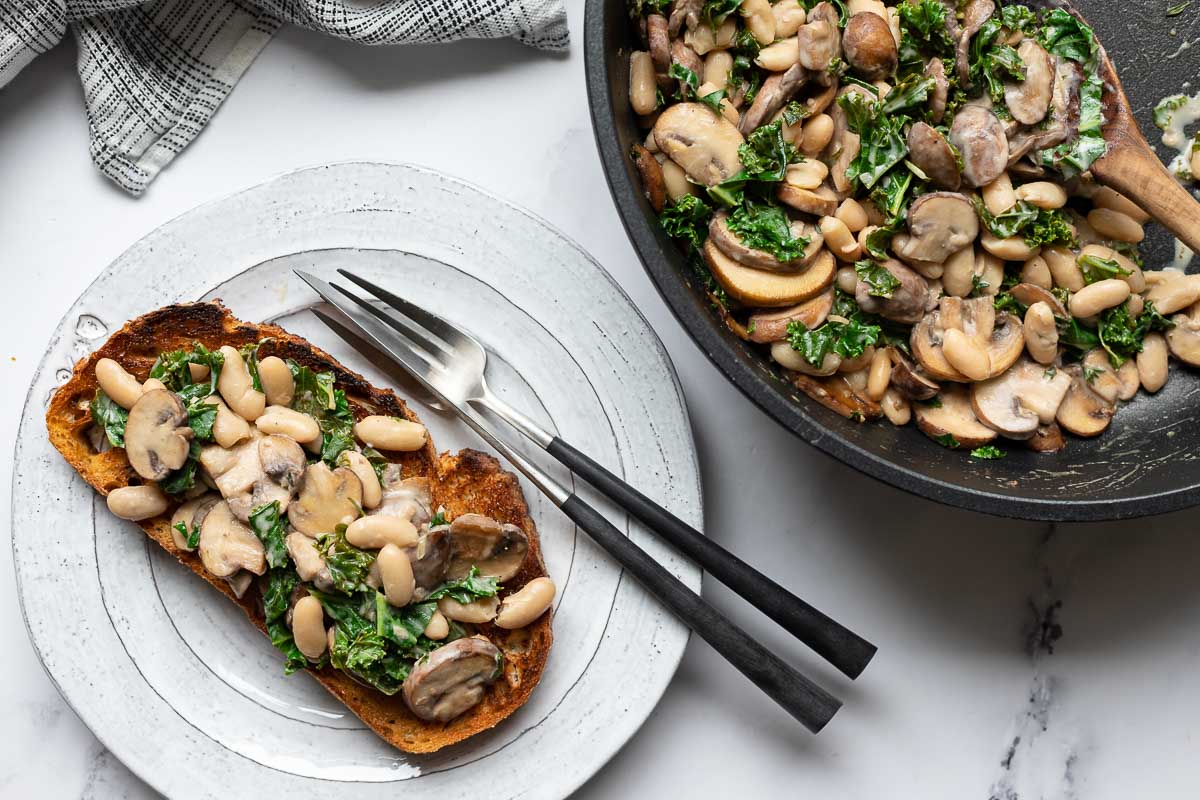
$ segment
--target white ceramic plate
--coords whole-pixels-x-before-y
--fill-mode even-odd
[[[73,361],[97,347],[123,321],[174,301],[219,297],[242,319],[278,321],[382,385],[396,385],[305,311],[317,299],[289,271],[298,267],[328,278],[341,265],[458,321],[492,346],[489,381],[501,394],[674,510],[692,526],[702,525],[699,482],[690,429],[672,366],[651,328],[601,267],[547,224],[463,182],[407,165],[343,164],[304,170],[189,212],[140,241],[102,273],[64,317],[30,388],[17,444],[13,488],[13,546],[20,597],[33,644],[61,693],[106,746],[153,787],[170,797],[299,796],[374,798],[563,797],[592,775],[640,726],[669,682],[686,645],[686,632],[528,484],[523,485],[542,538],[548,569],[561,587],[554,614],[555,642],[545,676],[528,703],[499,727],[432,756],[412,757],[387,747],[306,675],[283,676],[279,656],[235,607],[149,542],[136,526],[117,520],[47,442],[43,416],[49,396],[69,375]],[[689,585],[699,589],[700,573],[610,508],[610,516]],[[463,426],[421,405],[415,403],[441,449],[480,445]]]

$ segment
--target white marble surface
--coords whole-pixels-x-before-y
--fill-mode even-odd
[[[581,50],[556,59],[504,41],[373,51],[288,29],[270,44],[204,134],[139,200],[130,200],[92,171],[72,43],[43,57],[0,94],[0,268],[7,302],[0,326],[0,439],[10,444],[30,376],[60,315],[98,271],[136,239],[192,206],[300,166],[354,158],[414,161],[464,176],[541,214],[587,248],[615,275],[656,327],[675,361],[690,405],[704,472],[708,532],[877,643],[881,651],[859,682],[848,683],[711,581],[704,592],[724,610],[844,697],[847,705],[820,737],[812,738],[703,646],[693,643],[671,688],[644,728],[579,795],[588,798],[618,796],[1067,799],[1195,797],[1200,778],[1197,744],[1200,687],[1194,664],[1200,649],[1200,543],[1192,513],[1113,525],[1049,527],[990,519],[917,500],[857,475],[784,433],[725,383],[680,330],[641,271],[613,210],[596,155],[587,113]],[[0,797],[139,798],[154,796],[91,736],[56,693],[26,641],[7,547],[0,549],[0,695]],[[0,459],[0,530],[8,531],[11,457]],[[581,40],[582,6],[570,3],[572,35]]]

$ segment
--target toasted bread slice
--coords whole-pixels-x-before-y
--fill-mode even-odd
[[[320,349],[272,324],[254,325],[237,320],[218,302],[171,305],[129,322],[94,353],[76,363],[72,377],[55,392],[46,415],[50,441],[87,482],[101,494],[140,481],[120,448],[98,453],[89,440],[91,421],[89,406],[97,388],[94,366],[104,356],[115,360],[141,380],[145,380],[159,352],[189,348],[197,341],[214,350],[223,345],[239,346],[264,340],[259,353],[293,359],[315,371],[333,371],[338,387],[344,390],[356,418],[378,413],[420,421],[394,392],[375,388]],[[335,668],[309,669],[310,674],[382,738],[400,750],[417,753],[431,752],[493,727],[524,704],[541,677],[552,641],[549,613],[526,628],[510,632],[487,624],[481,631],[504,653],[504,674],[491,687],[480,704],[447,724],[426,722],[411,714],[399,694],[390,697],[362,684]],[[501,595],[513,592],[532,579],[546,574],[535,527],[515,476],[501,468],[494,457],[474,450],[438,455],[430,440],[422,450],[408,453],[385,452],[390,461],[401,464],[403,477],[428,477],[435,507],[445,506],[448,518],[472,511],[521,527],[529,537],[529,552],[519,574],[505,584]],[[137,523],[153,540],[243,609],[252,622],[266,633],[257,583],[239,600],[225,581],[205,571],[197,554],[177,549],[170,533],[171,508],[165,515]]]

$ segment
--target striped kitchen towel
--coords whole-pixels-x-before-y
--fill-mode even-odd
[[[153,0],[0,0],[0,88],[6,84],[33,58],[55,46],[70,28],[78,43],[78,67],[84,92],[93,159],[98,169],[128,192],[139,195],[167,163],[196,137],[278,27],[285,21],[367,45],[444,42],[458,39],[513,37],[537,49],[564,50],[569,43],[563,0]]]

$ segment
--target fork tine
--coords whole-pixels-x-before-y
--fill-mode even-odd
[[[430,355],[436,357],[439,351],[452,360],[457,354],[453,345],[391,307],[386,299],[376,294],[377,299],[381,300],[388,310],[387,314],[378,313],[379,309],[372,305],[372,312],[387,322],[390,326],[423,345]],[[381,292],[390,294],[374,286],[376,292],[372,292],[372,285],[341,269],[337,271],[343,274],[349,279],[359,284],[366,283],[365,289],[371,293]],[[345,294],[344,289],[336,287]]]
[[[338,268],[337,272],[360,287],[391,306],[412,322],[427,329],[430,335],[439,338],[452,348],[457,342],[468,341],[472,346],[482,347],[475,339],[443,318],[411,302],[344,269]]]
[[[365,311],[392,329],[408,349],[431,369],[444,370],[445,366],[436,354],[437,350],[441,349],[424,340],[424,338],[414,334],[373,304],[335,283],[328,284],[349,299]]]

